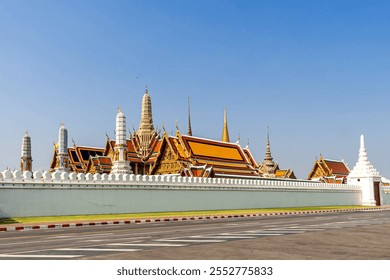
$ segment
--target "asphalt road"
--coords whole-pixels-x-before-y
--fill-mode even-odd
[[[10,232],[0,232],[0,260],[9,259],[37,259],[41,260],[52,259],[95,259],[112,260],[137,259],[141,260],[154,259],[266,259],[283,260],[294,259],[298,260],[313,259],[390,259],[390,210],[312,214],[288,216],[257,217],[222,220],[209,220],[143,224],[120,225]]]

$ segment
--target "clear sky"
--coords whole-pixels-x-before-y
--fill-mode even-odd
[[[168,132],[174,131],[176,119],[183,134],[187,126],[187,96],[191,97],[192,128],[194,135],[215,139],[221,139],[223,121],[223,108],[227,106],[230,137],[234,142],[241,134],[241,144],[245,147],[249,138],[251,149],[257,161],[263,161],[265,151],[267,126],[270,126],[272,155],[282,168],[292,168],[299,178],[306,178],[320,152],[325,158],[345,159],[352,169],[357,159],[360,133],[365,135],[369,159],[383,176],[390,177],[390,110],[390,1],[322,1],[308,0],[286,1],[265,0],[251,1],[202,0],[190,1],[107,1],[65,1],[41,0],[33,1],[1,0],[0,5],[0,170],[19,168],[21,141],[26,129],[32,137],[33,170],[48,169],[53,152],[53,142],[57,140],[59,124],[63,121],[68,129],[70,145],[74,139],[77,145],[104,146],[106,132],[113,138],[117,108],[121,106],[126,116],[129,129],[139,126],[141,100],[147,84],[152,100],[155,126],[161,127],[163,122]]]

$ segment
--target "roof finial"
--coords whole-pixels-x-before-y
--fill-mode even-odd
[[[148,86],[146,84],[145,94],[148,94]]]
[[[175,122],[175,126],[178,133],[179,130],[179,127],[178,120],[176,120]]]
[[[190,98],[188,95],[188,135],[191,136],[192,136],[192,129],[191,125],[190,112]]]
[[[167,133],[164,122],[162,122],[162,125],[163,135],[167,135]]]
[[[270,144],[270,129],[268,124],[267,129],[267,143]]]
[[[228,132],[227,115],[227,109],[225,106],[224,111],[224,123],[222,137],[222,141],[225,142],[230,142],[229,134]]]

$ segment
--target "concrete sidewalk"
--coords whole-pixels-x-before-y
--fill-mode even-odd
[[[69,221],[57,223],[19,223],[4,225],[0,225],[0,231],[18,231],[29,230],[50,229],[69,228],[89,226],[118,225],[130,224],[145,223],[175,222],[180,221],[208,220],[213,219],[223,219],[240,218],[255,217],[268,216],[289,215],[312,214],[326,213],[343,212],[373,211],[375,211],[390,209],[390,206],[385,206],[383,207],[365,207],[350,209],[315,210],[298,211],[272,212],[262,213],[240,214],[207,215],[191,216],[166,217],[133,219],[113,219],[101,220]]]

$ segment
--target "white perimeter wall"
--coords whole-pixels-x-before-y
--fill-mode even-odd
[[[381,205],[390,205],[390,187],[388,186],[384,187],[382,187],[381,190]]]
[[[43,173],[34,173],[35,179],[31,179],[31,173],[21,174],[17,172],[13,174],[3,172],[0,181],[0,217],[44,216],[67,215],[151,212],[201,210],[263,208],[312,206],[345,205],[361,205],[361,192],[359,187],[350,185],[328,184],[282,180],[249,180],[227,179],[209,179],[155,176],[108,176],[75,174]]]

